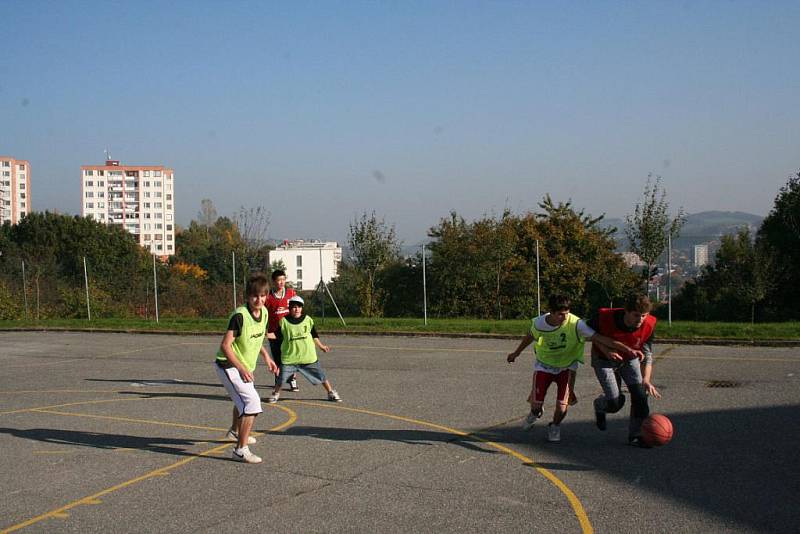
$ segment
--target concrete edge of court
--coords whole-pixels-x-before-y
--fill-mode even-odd
[[[519,339],[520,335],[506,334],[442,332],[388,331],[323,331],[326,336],[351,336],[416,337],[460,338],[465,339],[489,339],[510,340]],[[774,339],[749,339],[697,338],[656,338],[656,344],[665,345],[697,345],[720,346],[788,347],[800,347],[800,340]],[[220,333],[212,332],[165,330],[157,330],[98,328],[88,328],[28,327],[0,328],[0,332],[66,332],[139,334],[158,335],[207,336],[218,336]]]

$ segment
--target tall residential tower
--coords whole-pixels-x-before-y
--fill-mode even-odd
[[[30,163],[25,160],[20,160],[7,156],[0,156],[0,224],[9,221],[13,224],[18,223],[22,217],[30,212]]]
[[[175,253],[174,236],[174,175],[172,169],[161,166],[121,165],[117,160],[107,160],[104,165],[87,165],[81,167],[81,214],[106,224],[118,224],[137,237],[139,243],[153,254],[159,256],[168,256]]]

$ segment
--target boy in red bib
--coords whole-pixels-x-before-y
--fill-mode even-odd
[[[269,314],[268,333],[275,334],[280,330],[280,325],[281,319],[289,314],[288,301],[297,294],[294,289],[286,287],[286,273],[279,269],[274,271],[271,276],[272,282],[272,288],[267,297],[266,306]],[[281,366],[281,343],[274,339],[269,339],[270,351],[272,358],[279,367]],[[287,385],[291,391],[300,391],[294,373],[287,381]]]
[[[652,343],[656,322],[656,318],[650,314],[652,304],[646,295],[632,295],[626,300],[624,308],[602,308],[598,310],[598,315],[589,322],[590,326],[600,333],[624,344],[634,350],[642,354],[642,358],[633,358],[595,343],[592,344],[592,366],[604,393],[594,401],[596,424],[600,430],[606,430],[606,413],[617,413],[625,404],[625,396],[620,393],[620,379],[624,380],[631,396],[631,410],[629,428],[629,441],[632,445],[641,446],[640,431],[643,420],[649,415],[648,394],[660,399],[660,394],[651,381],[652,369]]]

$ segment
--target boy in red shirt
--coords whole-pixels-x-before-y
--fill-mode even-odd
[[[280,325],[281,319],[289,314],[288,303],[289,299],[297,294],[292,288],[286,288],[286,273],[279,269],[274,271],[271,276],[272,282],[272,288],[267,297],[266,304],[269,319],[267,332],[274,334],[280,330]],[[281,344],[272,337],[269,339],[270,351],[273,360],[280,368],[281,364]],[[286,383],[291,391],[300,391],[294,373]]]

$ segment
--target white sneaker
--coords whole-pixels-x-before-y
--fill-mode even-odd
[[[523,423],[522,428],[525,431],[529,431],[533,427],[535,423],[541,415],[541,413],[530,412]]]
[[[548,436],[547,438],[549,442],[560,442],[561,438],[560,433],[560,426],[553,423],[550,423],[548,427]]]
[[[331,390],[328,394],[328,400],[334,402],[342,402],[341,398],[336,390]]]
[[[273,403],[277,403],[280,397],[280,394],[278,393],[274,393],[268,397],[267,402],[271,404]]]
[[[253,464],[257,464],[262,462],[262,458],[252,453],[247,446],[240,449],[234,448],[232,452],[232,458],[236,461]]]
[[[231,428],[226,435],[226,440],[231,441],[238,442],[238,433]],[[256,438],[252,436],[248,436],[247,445],[257,444]]]

